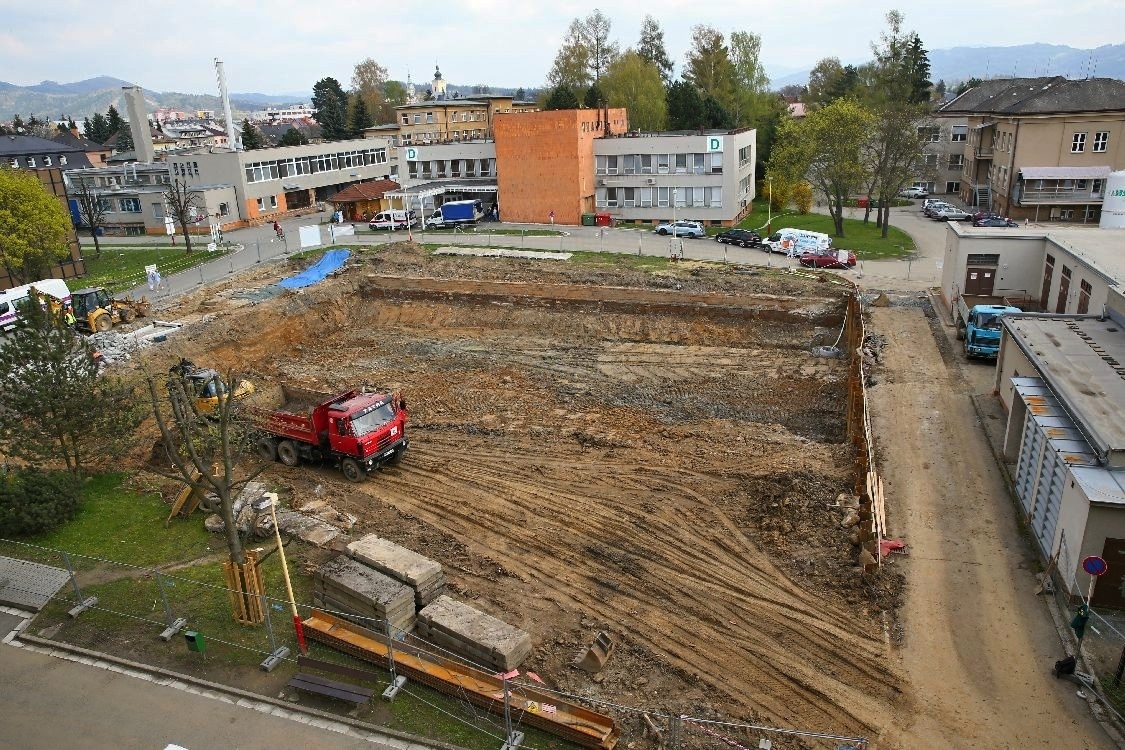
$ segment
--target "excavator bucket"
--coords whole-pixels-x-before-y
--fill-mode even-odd
[[[593,674],[602,670],[614,648],[614,644],[605,632],[599,632],[593,643],[573,662],[574,666],[588,673]]]

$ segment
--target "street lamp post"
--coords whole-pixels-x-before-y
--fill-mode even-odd
[[[768,213],[767,226],[766,228],[768,237],[772,232],[772,179],[767,177],[768,193],[767,211]]]

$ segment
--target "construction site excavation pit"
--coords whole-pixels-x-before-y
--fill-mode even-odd
[[[271,466],[263,477],[295,506],[318,495],[360,519],[350,537],[373,533],[442,563],[448,594],[531,634],[534,647],[521,668],[566,693],[643,711],[865,736],[877,734],[900,690],[886,633],[902,584],[891,574],[861,575],[837,499],[854,488],[854,449],[845,436],[849,361],[812,353],[839,340],[850,287],[818,274],[746,273],[729,266],[680,263],[654,270],[609,260],[599,265],[429,255],[419,246],[403,243],[356,255],[342,273],[317,285],[253,304],[237,302],[237,288],[270,283],[269,270],[184,298],[168,315],[214,314],[207,322],[186,327],[157,354],[242,372],[262,386],[285,382],[328,392],[362,384],[401,390],[409,406],[411,447],[402,462],[354,485],[329,466]],[[601,673],[590,675],[571,664],[602,631],[616,644]],[[645,734],[639,713],[606,709],[621,722],[623,748]],[[774,747],[825,747],[815,741],[778,737]],[[689,730],[682,741],[696,745],[716,742]]]

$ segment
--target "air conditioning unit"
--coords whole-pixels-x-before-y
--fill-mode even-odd
[[[606,179],[600,179],[598,180],[597,181],[597,185],[600,186],[605,186],[608,184]]]
[[[651,177],[646,180],[647,184],[651,185],[655,185],[656,183],[656,179]]]

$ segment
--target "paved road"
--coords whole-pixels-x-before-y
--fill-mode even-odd
[[[316,719],[313,725],[302,714],[293,719],[283,715],[291,713],[263,703],[244,701],[237,703],[224,696],[184,686],[165,685],[114,671],[6,644],[0,646],[0,747],[24,750],[58,750],[62,748],[81,748],[125,750],[160,750],[174,744],[188,750],[274,750],[287,747],[344,750],[387,748],[391,750],[425,750],[425,746],[404,742],[394,738],[380,738],[342,724]]]
[[[665,257],[682,246],[685,260],[703,260],[775,267],[799,267],[795,260],[769,254],[757,249],[742,249],[708,240],[673,239],[645,230],[592,227],[558,227],[481,223],[475,232],[456,233],[448,231],[370,232],[361,224],[356,224],[356,235],[339,238],[349,244],[376,245],[404,240],[409,236],[421,242],[484,247],[510,247],[536,250],[613,252]],[[225,240],[242,249],[232,254],[166,278],[167,288],[154,294],[142,285],[131,291],[136,297],[146,293],[160,307],[161,300],[173,297],[265,262],[281,259],[301,249],[299,238],[301,226],[319,226],[323,243],[330,243],[327,225],[323,223],[327,212],[282,221],[285,239],[278,239],[269,225],[232,231],[226,234]],[[943,258],[947,225],[922,217],[918,204],[892,210],[892,225],[901,228],[914,238],[918,251],[910,260],[862,261],[855,269],[838,272],[855,280],[863,288],[881,289],[920,290],[936,285],[941,279],[937,263]],[[496,234],[488,231],[497,227],[509,232],[521,230],[562,229],[567,234],[559,236]],[[115,238],[113,244],[152,244],[153,237]],[[863,218],[860,209],[849,209],[849,218]],[[205,252],[206,243],[199,242],[200,251]],[[774,226],[781,226],[783,219],[778,219]]]

